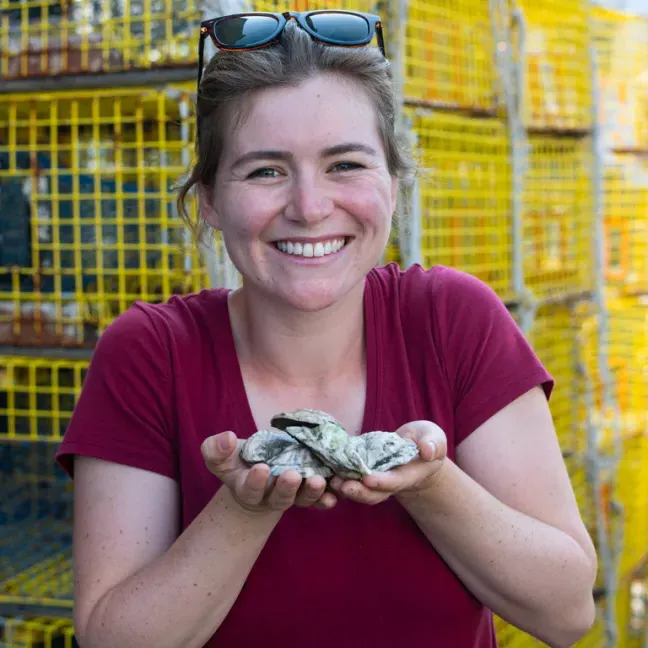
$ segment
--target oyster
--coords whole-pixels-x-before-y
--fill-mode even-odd
[[[376,431],[366,433],[357,437],[351,437],[352,441],[363,441],[358,444],[358,450],[365,462],[373,471],[385,472],[397,466],[405,464],[419,456],[418,448],[415,442],[404,438],[393,432],[385,432]]]
[[[333,475],[333,471],[322,462],[297,440],[285,432],[276,430],[261,430],[249,438],[242,446],[240,456],[247,463],[267,463],[271,470],[271,475],[276,476],[289,469],[294,469],[305,478],[318,475],[328,478]]]
[[[271,425],[280,430],[284,430],[289,426],[301,426],[314,428],[324,423],[328,423],[337,426],[343,430],[341,423],[331,415],[321,411],[303,408],[292,411],[294,412],[276,414],[271,420]]]
[[[304,478],[315,475],[329,477],[336,474],[346,479],[360,480],[373,471],[384,471],[409,462],[418,456],[418,449],[415,443],[392,432],[373,431],[359,436],[349,436],[339,421],[327,413],[309,409],[300,409],[292,412],[276,414],[271,420],[272,430],[260,430],[244,442],[241,452],[242,459],[249,463],[265,462],[269,465],[274,476],[290,468],[297,470]]]

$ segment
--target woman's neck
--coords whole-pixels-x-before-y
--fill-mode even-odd
[[[363,365],[365,356],[364,329],[364,282],[343,299],[322,311],[305,313],[286,308],[278,304],[251,297],[244,287],[230,294],[229,305],[230,315],[237,351],[241,365],[267,381],[297,388],[315,387],[358,370]]]

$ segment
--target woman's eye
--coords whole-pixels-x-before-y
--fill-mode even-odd
[[[336,171],[344,172],[346,171],[350,171],[362,168],[364,167],[360,164],[352,162],[340,162],[333,165],[331,170]]]
[[[276,177],[280,174],[276,169],[270,168],[262,168],[256,170],[251,173],[248,177],[253,178],[272,178]]]

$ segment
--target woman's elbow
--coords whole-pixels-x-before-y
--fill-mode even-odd
[[[597,615],[596,603],[594,597],[594,591],[598,570],[597,557],[595,551],[589,552],[585,550],[585,558],[583,567],[587,572],[587,577],[582,579],[582,594],[578,598],[574,596],[573,602],[566,611],[564,632],[566,641],[559,643],[558,648],[562,646],[568,647],[572,646],[589,632],[595,623]]]
[[[541,639],[553,648],[570,648],[585,636],[592,628],[596,620],[596,606],[592,592],[582,603],[578,604],[574,603],[565,613],[560,623],[555,625],[550,635]]]
[[[547,625],[546,637],[541,638],[553,648],[568,648],[572,646],[585,636],[592,629],[597,617],[597,610],[594,595],[594,591],[597,574],[597,565],[596,554],[589,556],[587,551],[579,552],[580,575],[574,574],[574,583],[578,583],[577,588],[572,591],[568,599],[562,601],[559,608],[554,608]]]
[[[566,642],[559,645],[571,646],[590,631],[596,619],[596,604],[594,598],[594,593],[598,572],[598,559],[595,547],[588,535],[586,541],[574,544],[570,561],[573,569],[573,583],[576,589],[572,593],[571,602],[567,604],[563,618],[565,623]]]

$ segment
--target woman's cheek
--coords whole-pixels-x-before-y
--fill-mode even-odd
[[[278,212],[279,208],[275,206],[268,196],[260,192],[249,191],[238,194],[226,207],[227,215],[224,220],[228,225],[230,230],[239,237],[247,237],[258,234]]]
[[[347,206],[347,210],[366,220],[372,220],[381,217],[386,210],[390,212],[391,204],[391,182],[382,179],[372,178],[351,184],[344,193],[344,202]]]

